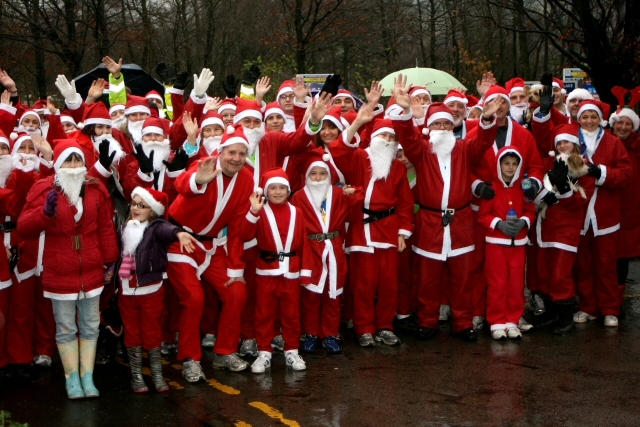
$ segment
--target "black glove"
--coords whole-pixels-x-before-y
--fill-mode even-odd
[[[513,222],[499,221],[495,226],[506,235],[513,238],[517,236],[520,232],[523,227],[526,226],[526,221],[519,219]]]
[[[172,84],[175,80],[175,76],[174,72],[173,67],[169,66],[163,62],[159,62],[156,67],[156,72],[163,82],[165,84]]]
[[[248,86],[253,86],[260,76],[261,75],[261,71],[259,66],[253,63],[250,68],[244,70],[243,76],[242,83]]]
[[[138,161],[140,170],[143,173],[148,174],[153,172],[154,168],[153,164],[154,154],[155,154],[153,150],[149,154],[148,158],[141,146],[136,146],[134,153]]]
[[[320,93],[325,92],[330,93],[333,97],[338,93],[339,87],[342,83],[342,80],[339,74],[332,74],[326,78],[326,80],[322,88]]]
[[[479,184],[476,188],[475,192],[476,196],[481,198],[485,200],[491,200],[495,195],[495,191],[491,188],[492,184],[491,182],[487,181]]]
[[[229,75],[226,82],[222,82],[223,89],[225,93],[228,98],[234,98],[236,97],[237,89],[239,82],[235,76],[233,75]]]
[[[568,168],[567,164],[563,161],[556,159],[554,162],[554,169],[547,173],[550,183],[555,186],[558,187],[565,183],[566,183],[568,175]]]
[[[168,172],[174,172],[186,169],[189,157],[185,150],[181,149],[175,150],[175,154],[171,162],[166,161],[168,160],[163,160],[163,162],[167,168]]]
[[[186,88],[188,81],[188,73],[184,71],[177,74],[173,87],[176,89],[180,90],[184,90]]]
[[[538,193],[540,189],[538,184],[536,180],[530,179],[531,184],[530,188],[524,191],[524,196],[529,199],[533,200],[536,196]]]
[[[540,113],[546,116],[550,111],[553,105],[554,100],[553,89],[552,85],[544,86],[543,87],[540,92]]]
[[[115,150],[110,155],[109,151],[110,145],[109,140],[103,139],[99,144],[99,163],[103,166],[105,170],[109,171],[114,159],[116,154]]]
[[[540,83],[545,86],[552,86],[553,81],[553,77],[552,73],[548,72],[545,72],[540,79]]]
[[[600,165],[593,164],[589,164],[588,167],[588,175],[592,176],[596,178],[598,181],[601,177],[602,172],[600,167],[598,166]]]
[[[518,220],[512,223],[510,223],[510,225],[515,232],[515,233],[516,234],[511,237],[516,237],[520,232],[527,224],[525,220],[523,219],[518,219]]]
[[[554,192],[548,192],[542,199],[546,204],[547,206],[551,206],[559,202]]]

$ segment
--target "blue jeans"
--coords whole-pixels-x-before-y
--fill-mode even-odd
[[[80,337],[84,340],[97,340],[100,320],[99,311],[99,306],[100,296],[75,300],[61,300],[51,299],[54,317],[56,322],[56,342],[60,344],[68,343],[77,339],[78,328],[80,331]],[[77,314],[77,325],[76,322],[76,312]]]

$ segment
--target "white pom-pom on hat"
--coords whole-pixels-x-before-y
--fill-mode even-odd
[[[263,189],[260,187],[256,187],[254,191],[254,192],[260,196],[262,196],[264,193]]]
[[[424,134],[425,136],[429,134],[429,128],[426,127],[422,129],[423,136]]]
[[[77,128],[81,130],[84,128],[84,124],[83,122],[79,122],[77,125]]]
[[[323,153],[322,160],[325,162],[329,162],[331,158],[331,156],[327,153],[325,153],[324,155]]]
[[[19,135],[15,132],[11,132],[10,135],[10,139],[14,141],[17,140],[18,136]]]
[[[235,128],[233,126],[229,125],[228,125],[226,130],[227,134],[231,135],[232,134],[235,132]]]

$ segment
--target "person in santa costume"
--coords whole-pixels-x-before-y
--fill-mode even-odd
[[[236,112],[237,107],[235,99],[225,99],[220,106],[217,111],[222,117],[225,125],[231,125],[234,123],[234,119]]]
[[[51,299],[57,327],[56,340],[65,371],[67,395],[72,399],[100,396],[93,382],[93,372],[99,321],[99,297],[106,281],[111,279],[104,274],[105,267],[119,259],[115,231],[109,209],[109,196],[101,183],[87,179],[83,152],[75,139],[58,141],[54,157],[55,176],[38,181],[29,192],[26,204],[18,220],[17,231],[28,239],[37,239],[44,230],[45,240],[42,281],[45,297]],[[80,339],[76,337],[80,329]]]
[[[305,187],[291,197],[291,203],[299,209],[305,226],[305,234],[309,240],[302,260],[301,283],[305,288],[301,292],[301,321],[303,337],[302,351],[314,353],[319,338],[324,348],[331,354],[337,354],[341,352],[339,333],[341,297],[347,274],[347,261],[344,249],[345,231],[345,223],[352,207],[363,200],[363,192],[359,190],[357,196],[355,188],[342,188],[332,185],[331,169],[328,163],[328,155],[321,148],[306,152],[300,164],[305,180]]]
[[[180,302],[182,310],[180,318],[178,359],[183,361],[183,376],[190,382],[197,382],[204,379],[200,361],[202,353],[200,342],[200,322],[204,303],[202,286],[212,286],[222,303],[219,323],[225,327],[220,329],[214,347],[214,368],[226,368],[236,372],[248,368],[248,364],[236,354],[240,337],[241,317],[247,296],[244,278],[243,245],[240,234],[243,217],[237,213],[249,210],[249,198],[255,187],[251,172],[244,168],[249,144],[241,126],[236,126],[231,133],[226,132],[218,149],[218,156],[198,160],[184,173],[177,178],[175,185],[178,195],[169,210],[169,221],[189,231],[199,241],[193,254],[182,254],[179,243],[174,243],[169,249],[167,273]]]
[[[286,364],[294,370],[306,370],[306,364],[298,353],[300,333],[300,269],[306,243],[304,220],[300,211],[288,202],[290,187],[286,174],[282,168],[274,168],[265,172],[261,182],[262,186],[250,196],[251,205],[243,224],[243,240],[256,239],[260,253],[256,266],[255,331],[259,353],[251,368],[252,373],[263,373],[271,367],[272,340],[276,317],[280,317],[284,342],[284,352]],[[264,187],[266,197],[262,197]]]
[[[281,130],[285,132],[293,132],[296,130],[296,126],[294,116],[294,101],[295,97],[294,90],[295,84],[293,80],[284,80],[278,90],[276,98],[277,104],[283,112],[283,117],[284,123]],[[271,107],[276,107],[272,104],[267,105],[267,111]],[[265,121],[268,116],[265,111]]]
[[[630,184],[633,172],[632,164],[622,142],[616,136],[604,131],[603,105],[598,101],[587,100],[581,103],[577,115],[577,120],[580,124],[578,135],[582,154],[589,166],[589,175],[595,182],[595,189],[588,202],[586,214],[583,223],[575,268],[577,293],[579,297],[579,310],[574,316],[575,323],[583,323],[603,315],[605,326],[614,327],[618,325],[618,318],[623,299],[619,286],[616,271],[621,215],[621,190],[626,188]]]
[[[121,230],[122,254],[118,275],[120,279],[121,289],[118,303],[125,331],[125,343],[132,375],[131,386],[134,392],[139,393],[149,392],[143,379],[141,370],[142,364],[143,348],[148,351],[152,379],[157,392],[168,392],[169,388],[163,378],[160,346],[162,341],[161,320],[164,297],[163,281],[167,264],[167,249],[173,242],[179,242],[183,251],[191,254],[197,241],[188,233],[162,219],[169,204],[168,196],[164,193],[151,188],[136,187],[131,194],[131,211],[128,220]]]
[[[505,87],[509,95],[511,105],[510,107],[509,116],[520,125],[527,125],[527,114],[529,106],[525,91],[526,87],[524,80],[520,77],[516,77],[506,82]]]
[[[467,120],[467,109],[466,107],[468,103],[467,97],[461,92],[452,88],[444,98],[443,103],[450,108],[453,114],[454,122],[454,129],[453,129],[456,139],[465,139],[468,133],[477,126],[478,122]]]
[[[344,114],[350,111],[354,111],[356,106],[356,101],[352,93],[345,89],[339,89],[337,93],[333,98],[332,105],[341,107],[341,113]]]
[[[496,121],[492,116],[507,103],[501,98],[491,99],[484,105],[483,122],[477,127],[477,136],[472,138],[468,135],[466,139],[457,142],[453,133],[454,119],[452,110],[441,103],[431,104],[427,112],[426,124],[429,132],[420,132],[411,120],[411,102],[418,104],[408,96],[403,77],[399,75],[397,79],[394,94],[397,104],[404,108],[401,116],[392,116],[393,126],[403,144],[405,154],[415,168],[417,176],[417,186],[416,200],[420,208],[416,215],[416,233],[414,245],[414,275],[418,288],[418,318],[420,327],[417,335],[419,339],[429,339],[437,335],[443,282],[443,270],[448,267],[449,279],[446,283],[453,317],[453,331],[466,341],[475,341],[477,337],[472,321],[473,309],[471,297],[472,284],[471,279],[474,244],[474,218],[470,208],[471,190],[467,184],[471,178],[472,167],[481,160],[496,135]],[[428,133],[428,139],[423,139],[423,133]]]
[[[580,146],[578,138],[578,129],[572,125],[566,124],[557,127],[554,131],[553,141],[554,151],[545,158],[545,169],[548,170],[544,178],[545,187],[541,191],[535,201],[547,208],[545,213],[538,216],[535,226],[535,235],[537,247],[535,264],[537,269],[540,293],[545,311],[538,323],[540,327],[549,329],[554,335],[569,335],[574,329],[573,315],[576,304],[576,295],[573,271],[576,260],[582,225],[576,218],[583,218],[588,201],[579,192],[573,190],[569,181],[566,157],[572,154],[580,154]],[[571,181],[583,187],[586,193],[591,194],[595,187],[592,179],[586,176]]]
[[[524,191],[521,186],[522,178],[521,174],[522,156],[515,147],[503,147],[496,155],[496,169],[493,187],[496,193],[495,197],[482,203],[478,216],[478,221],[486,230],[486,257],[484,269],[487,282],[487,299],[486,318],[490,325],[492,338],[496,340],[513,339],[522,339],[522,334],[518,326],[524,307],[525,246],[528,241],[527,232],[536,217],[535,204],[525,202]]]

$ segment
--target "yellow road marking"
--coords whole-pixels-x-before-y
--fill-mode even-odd
[[[271,418],[280,420],[284,425],[291,427],[300,427],[300,424],[298,422],[284,418],[283,414],[279,411],[262,402],[250,402],[249,405],[256,408],[260,410],[266,414]]]
[[[240,391],[230,386],[225,385],[213,379],[210,379],[206,381],[213,387],[227,394],[233,395],[237,395],[241,393]]]
[[[249,424],[243,421],[239,421],[233,425],[236,427],[252,427],[251,424]]]

